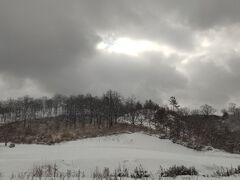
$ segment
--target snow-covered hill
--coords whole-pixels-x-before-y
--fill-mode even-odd
[[[16,147],[11,149],[5,147],[1,143],[0,150],[0,170],[5,176],[9,176],[13,172],[18,172],[27,170],[38,164],[57,163],[60,168],[65,169],[80,169],[86,172],[90,172],[97,167],[101,168],[108,167],[113,170],[117,168],[120,165],[132,169],[141,164],[146,169],[154,173],[158,170],[160,166],[167,167],[174,165],[194,166],[203,174],[210,174],[216,167],[221,166],[228,167],[240,165],[240,155],[226,153],[221,151],[199,152],[193,150],[171,142],[172,141],[161,139],[141,133],[128,134],[122,134],[103,137],[91,138],[68,142],[50,146],[44,145],[16,145]]]

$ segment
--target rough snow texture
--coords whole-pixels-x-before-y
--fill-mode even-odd
[[[132,169],[141,164],[144,168],[153,173],[157,172],[160,166],[167,167],[174,165],[194,166],[203,174],[211,174],[214,169],[219,166],[230,167],[240,165],[240,155],[232,154],[219,151],[203,152],[195,151],[174,143],[168,140],[161,139],[141,133],[126,134],[128,133],[103,137],[91,138],[68,142],[50,146],[46,145],[21,145],[17,144],[15,148],[8,148],[3,146],[3,144],[0,145],[0,170],[5,176],[9,176],[12,172],[16,173],[30,169],[35,165],[38,165],[50,163],[56,163],[62,169],[80,169],[83,171],[91,173],[97,166],[100,168],[108,167],[112,170],[117,169],[120,165]]]

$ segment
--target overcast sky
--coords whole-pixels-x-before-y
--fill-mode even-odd
[[[26,94],[37,97],[45,95],[51,96],[56,93],[61,93],[66,95],[91,92],[96,95],[100,95],[108,89],[118,90],[124,96],[133,96],[142,100],[151,98],[160,103],[166,103],[169,97],[175,95],[182,105],[194,107],[207,103],[219,108],[223,107],[229,102],[240,102],[240,0],[235,0],[90,0],[0,0],[0,98],[18,97]]]

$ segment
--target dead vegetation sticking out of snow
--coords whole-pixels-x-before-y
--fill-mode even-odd
[[[61,171],[56,164],[45,164],[47,165],[35,166],[31,169],[27,171],[15,174],[13,173],[9,178],[9,180],[90,180],[88,179],[95,180],[129,180],[134,179],[149,180],[147,179],[154,180],[211,180],[220,179],[225,180],[226,178],[229,180],[234,180],[240,178],[239,169],[240,166],[236,168],[227,169],[219,167],[219,172],[210,176],[205,176],[203,175],[199,176],[197,170],[193,167],[177,166],[175,165],[165,169],[160,166],[159,170],[155,173],[149,172],[140,165],[137,167],[135,167],[133,171],[131,171],[123,166],[120,166],[116,169],[112,171],[108,168],[101,169],[97,167],[93,171],[90,176],[86,176],[85,172],[79,169],[75,170],[69,170]],[[231,173],[225,173],[227,172],[233,172]]]

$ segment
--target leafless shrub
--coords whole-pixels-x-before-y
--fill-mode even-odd
[[[224,177],[222,176],[226,177],[234,175],[240,175],[240,164],[239,166],[235,168],[231,167],[232,168],[218,167],[217,169],[213,174],[214,177]]]

